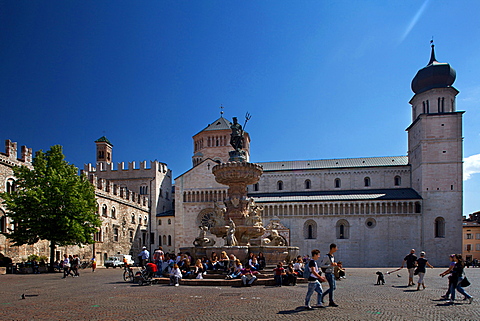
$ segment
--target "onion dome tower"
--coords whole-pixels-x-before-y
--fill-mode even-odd
[[[452,86],[456,77],[456,71],[447,63],[441,63],[436,60],[434,46],[432,40],[430,61],[427,66],[419,70],[413,79],[411,85],[414,95],[410,101],[412,108],[412,124],[407,128],[408,136],[408,157],[411,168],[411,187],[420,194],[423,200],[420,208],[422,231],[422,243],[420,247],[429,249],[432,257],[440,258],[443,253],[455,253],[461,251],[463,202],[463,138],[462,129],[463,111],[456,111],[456,97],[459,91]]]

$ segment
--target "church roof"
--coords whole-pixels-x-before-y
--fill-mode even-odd
[[[287,161],[267,162],[258,162],[257,164],[261,165],[264,171],[298,170],[313,169],[343,168],[357,167],[400,166],[408,165],[408,156],[394,156],[392,157],[378,157],[358,158],[336,159],[312,160]]]
[[[210,124],[205,128],[201,131],[199,133],[204,131],[223,130],[230,129],[231,123],[231,122],[221,116],[220,118]]]
[[[102,136],[102,137],[96,140],[95,143],[100,142],[105,142],[112,146],[114,145],[105,137],[107,136]]]
[[[316,191],[289,192],[267,193],[249,193],[248,196],[254,198],[255,202],[261,203],[280,202],[289,202],[328,201],[339,201],[384,200],[403,200],[422,199],[420,195],[414,190],[409,188],[400,188],[398,189],[379,189],[355,190]]]

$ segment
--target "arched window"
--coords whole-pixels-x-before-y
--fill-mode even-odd
[[[256,182],[253,186],[253,190],[255,191],[259,191],[259,184],[257,183]]]
[[[131,215],[131,223],[134,224],[135,224],[135,215],[133,212]]]
[[[416,202],[415,205],[415,213],[421,213],[421,206],[420,202]]]
[[[350,226],[347,220],[342,219],[338,221],[336,225],[336,235],[337,239],[348,239],[349,237],[349,228]]]
[[[168,219],[168,225],[171,225],[171,219]]]
[[[112,218],[116,218],[116,211],[115,207],[112,207],[111,212],[111,216]]]
[[[11,178],[6,181],[6,189],[5,189],[7,193],[11,193],[15,191],[16,189],[15,180]]]
[[[158,225],[162,225],[162,222],[160,218],[158,221]]]
[[[104,204],[103,203],[102,210],[102,216],[107,217],[107,206]]]
[[[277,190],[283,190],[284,185],[283,187],[283,181],[278,181],[277,184]]]
[[[119,241],[119,237],[118,232],[119,234],[119,230],[118,228],[114,228],[113,231],[113,239],[116,243],[117,242]]]
[[[304,185],[305,189],[310,189],[311,187],[311,182],[308,178],[306,181],[305,179]]]
[[[445,236],[445,221],[443,217],[437,217],[435,220],[435,237],[438,238],[444,238]]]
[[[163,235],[163,244],[166,245],[167,243],[167,239],[166,235]]]
[[[340,188],[341,186],[341,182],[340,178],[336,178],[334,181],[334,184],[335,188]]]
[[[370,178],[369,177],[365,177],[364,180],[364,185],[365,187],[369,187],[371,183],[370,180]]]
[[[162,236],[160,235],[159,234],[158,239],[159,246],[162,246]]]
[[[142,216],[140,213],[138,216],[138,224],[142,224]]]
[[[130,243],[133,243],[134,239],[134,232],[130,230],[129,233],[129,237]]]
[[[394,185],[396,186],[400,186],[401,184],[401,177],[397,175],[397,176],[394,177]]]
[[[6,233],[7,231],[7,219],[4,212],[1,209],[0,212],[0,233]]]
[[[172,244],[172,239],[171,235],[168,235],[168,246],[171,246]]]
[[[148,223],[148,217],[146,216],[144,216],[144,224],[147,225]]]
[[[307,220],[304,224],[304,238],[307,239],[316,239],[317,237],[317,223],[313,220]]]

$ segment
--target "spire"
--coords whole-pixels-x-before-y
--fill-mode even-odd
[[[432,47],[431,51],[431,55],[430,60],[428,64],[429,65],[433,64],[433,62],[437,62],[435,55],[434,47],[435,45],[434,46],[433,36],[431,41],[430,39],[431,49]]]

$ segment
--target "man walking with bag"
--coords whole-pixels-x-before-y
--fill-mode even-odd
[[[334,273],[334,269],[337,264],[335,261],[334,254],[337,250],[337,245],[333,243],[330,246],[330,251],[324,257],[321,264],[321,268],[324,273],[329,285],[329,289],[323,293],[322,302],[324,297],[328,294],[329,296],[329,306],[334,307],[339,307],[334,301],[334,292],[336,288],[336,281]]]

